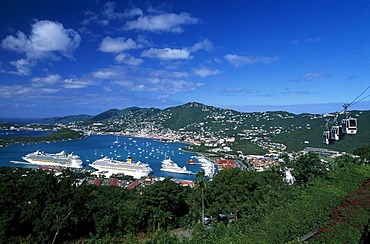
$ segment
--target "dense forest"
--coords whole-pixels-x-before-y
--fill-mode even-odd
[[[47,171],[18,168],[0,168],[0,243],[36,243],[87,242],[112,243],[116,242],[131,243],[276,243],[297,242],[310,233],[312,237],[309,241],[315,243],[329,242],[366,243],[369,239],[370,187],[369,146],[358,149],[360,158],[343,156],[325,164],[316,154],[308,154],[291,158],[285,157],[284,167],[294,169],[292,173],[297,181],[293,184],[287,184],[282,179],[282,171],[278,168],[263,172],[243,171],[239,169],[229,169],[220,171],[212,180],[207,179],[201,171],[198,175],[194,188],[180,186],[169,178],[148,186],[131,190],[111,186],[79,185],[75,183],[86,176],[68,170],[57,176]],[[203,210],[207,220],[207,225],[202,223]]]

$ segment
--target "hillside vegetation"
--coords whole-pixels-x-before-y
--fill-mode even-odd
[[[96,122],[104,123],[101,130],[115,132],[121,131],[128,132],[137,132],[156,133],[158,134],[170,131],[181,132],[184,138],[189,135],[193,137],[216,138],[235,137],[236,141],[234,150],[245,147],[250,148],[254,148],[253,152],[259,151],[259,148],[265,151],[271,149],[269,145],[276,143],[284,144],[286,147],[286,151],[298,151],[308,146],[313,147],[320,147],[334,150],[351,152],[354,149],[363,145],[370,141],[370,111],[351,111],[351,116],[358,119],[358,133],[355,135],[348,135],[342,140],[336,142],[330,145],[324,145],[322,142],[322,134],[325,128],[325,119],[333,120],[334,114],[321,115],[304,113],[298,115],[282,111],[245,113],[227,109],[223,109],[192,102],[180,106],[172,107],[162,110],[155,108],[143,108],[133,107],[120,110],[116,109],[112,109],[95,116],[90,119],[78,122],[79,126],[88,126]],[[251,147],[252,144],[257,147]],[[339,120],[342,118],[340,114]]]
[[[162,135],[173,136],[180,140],[187,141],[215,141],[227,138],[235,138],[234,142],[226,144],[235,151],[242,151],[249,154],[261,153],[273,149],[279,151],[295,152],[308,147],[319,147],[333,150],[351,152],[356,148],[363,146],[370,141],[370,111],[350,111],[351,117],[358,119],[358,130],[356,135],[347,135],[341,140],[328,145],[322,144],[322,134],[325,129],[325,121],[329,118],[331,127],[335,114],[295,114],[283,111],[246,113],[228,109],[224,109],[193,102],[179,106],[171,107],[164,109],[131,107],[123,109],[110,109],[95,116],[85,115],[72,115],[64,117],[44,118],[45,123],[54,123],[65,124],[81,131],[114,132],[124,133],[131,136],[140,135]],[[338,119],[339,123],[343,117],[342,113]],[[93,126],[98,123],[99,127]]]

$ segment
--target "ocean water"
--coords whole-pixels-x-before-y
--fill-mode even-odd
[[[179,143],[167,143],[152,139],[109,135],[93,135],[84,139],[46,143],[28,143],[24,144],[20,143],[15,144],[5,147],[0,147],[0,166],[23,167],[29,167],[29,165],[15,164],[10,161],[25,161],[21,158],[27,154],[39,150],[48,153],[57,153],[64,150],[68,153],[78,154],[86,167],[95,160],[105,156],[123,161],[130,156],[133,160],[148,163],[153,170],[152,175],[163,177],[167,177],[171,176],[175,179],[179,179],[194,180],[194,175],[179,174],[160,171],[161,166],[161,162],[165,157],[169,157],[181,167],[185,166],[195,174],[202,168],[199,164],[191,165],[187,165],[187,161],[191,159],[196,160],[196,154],[179,150],[187,144]],[[0,131],[0,138],[19,136],[39,136],[44,135],[49,132],[11,131]]]

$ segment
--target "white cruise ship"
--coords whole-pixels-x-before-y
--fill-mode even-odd
[[[188,170],[187,169],[185,166],[181,168],[174,162],[169,158],[168,159],[164,159],[162,162],[160,171],[161,170],[162,171],[175,173],[184,174],[192,174],[192,172]]]
[[[98,170],[96,173],[100,173],[104,174],[108,176],[115,174],[123,173],[124,175],[128,175],[133,177],[137,179],[139,179],[145,176],[148,176],[152,171],[148,164],[139,162],[132,162],[132,158],[128,158],[126,162],[124,161],[120,161],[108,158],[109,157],[105,157],[95,161],[91,164],[90,165],[91,167]],[[105,172],[107,173],[102,173]]]
[[[215,172],[215,164],[211,161],[202,156],[198,156],[197,158],[201,165],[201,167],[204,171],[206,176],[211,178],[212,177],[214,176]]]
[[[36,151],[28,154],[21,158],[30,164],[48,166],[56,166],[74,168],[82,168],[83,164],[79,156],[72,154],[68,154],[64,151],[54,154],[46,153],[38,150]]]

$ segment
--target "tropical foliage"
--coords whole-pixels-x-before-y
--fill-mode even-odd
[[[58,176],[44,171],[16,168],[0,168],[0,243],[36,243],[87,242],[112,243],[116,242],[133,243],[285,243],[299,240],[308,233],[317,233],[313,242],[360,242],[369,238],[369,222],[370,168],[350,157],[337,158],[332,164],[331,170],[323,169],[316,155],[309,154],[295,159],[289,162],[299,174],[296,175],[301,183],[290,185],[283,183],[279,170],[256,173],[237,169],[222,170],[212,180],[208,180],[201,172],[197,175],[197,182],[194,188],[183,187],[169,179],[141,188],[131,190],[110,186],[97,186],[89,184],[77,185],[78,179],[87,176],[67,171]],[[205,217],[213,219],[208,227],[202,224],[203,208]],[[180,228],[184,232],[182,237],[173,234]],[[311,177],[299,176],[305,172]]]

